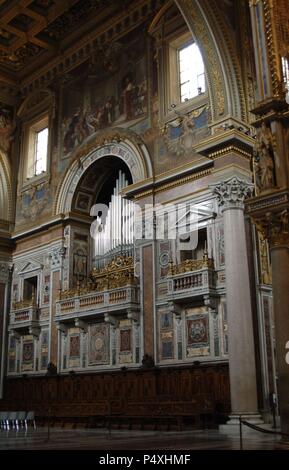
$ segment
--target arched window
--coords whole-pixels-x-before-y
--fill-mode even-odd
[[[199,48],[196,43],[191,42],[182,46],[178,49],[178,64],[180,101],[183,103],[206,91],[205,72],[204,63]]]

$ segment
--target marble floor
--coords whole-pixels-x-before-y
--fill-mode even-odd
[[[110,432],[106,429],[80,429],[52,428],[39,427],[35,430],[30,428],[26,431],[22,429],[16,430],[12,429],[8,431],[0,430],[0,450],[123,450],[219,450],[240,450],[240,439],[238,435],[230,436],[223,434],[216,430],[165,431],[159,431],[122,430],[114,429]],[[289,445],[280,442],[280,437],[254,431],[243,437],[243,450],[289,450]]]

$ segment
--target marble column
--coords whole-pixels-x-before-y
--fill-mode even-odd
[[[13,269],[11,263],[5,262],[0,262],[0,399],[3,398],[4,379],[6,371],[7,350],[7,346],[8,336],[7,331],[9,320],[10,293],[11,289],[11,281]]]
[[[289,435],[289,334],[289,316],[288,312],[289,308],[289,209],[284,209],[279,211],[273,212],[268,211],[262,220],[257,220],[259,228],[263,228],[268,239],[271,253],[273,298],[275,330],[277,380],[278,399],[281,428],[282,432]],[[283,437],[288,441],[288,437]]]
[[[244,214],[244,199],[251,194],[253,185],[238,178],[234,177],[214,185],[212,188],[223,214],[224,228],[225,262],[226,284],[226,295],[228,322],[230,390],[231,398],[231,418],[229,423],[234,424],[238,422],[239,414],[255,422],[261,422],[258,413],[255,357],[252,313],[249,277],[248,256],[246,244]]]

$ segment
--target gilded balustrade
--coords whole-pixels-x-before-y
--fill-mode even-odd
[[[93,268],[90,274],[90,279],[80,285],[79,281],[75,287],[64,291],[60,291],[59,300],[70,299],[68,298],[79,297],[95,292],[100,292],[127,286],[134,285],[136,281],[134,274],[134,261],[132,257],[116,256],[111,262],[101,269]]]
[[[207,253],[205,253],[203,257],[203,259],[199,260],[200,259],[194,260],[196,259],[188,259],[178,264],[173,264],[173,262],[169,262],[169,273],[168,271],[169,276],[173,276],[189,272],[193,272],[199,270],[207,268],[210,269],[214,269],[214,261],[212,258],[208,258]]]

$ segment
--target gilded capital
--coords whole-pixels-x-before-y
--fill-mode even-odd
[[[253,190],[254,186],[252,183],[248,182],[237,177],[233,177],[229,179],[216,184],[211,186],[213,193],[216,197],[219,206],[225,209],[237,207],[244,209],[244,200],[252,195]]]

